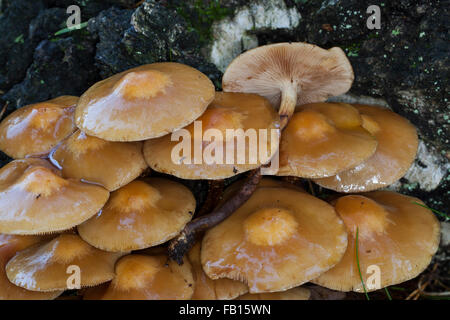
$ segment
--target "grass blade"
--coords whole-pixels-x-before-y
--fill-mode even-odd
[[[367,300],[371,300],[370,299],[367,292],[362,275],[360,267],[359,256],[359,250],[358,246],[359,238],[359,228],[357,227],[356,231],[355,248],[356,254],[356,258],[357,266],[363,289]]]
[[[80,24],[79,24],[77,28],[77,26],[69,27],[62,29],[54,33],[55,36],[59,36],[59,35],[67,33],[75,30],[79,30],[83,28],[87,27],[88,23],[89,22],[84,22]]]
[[[437,210],[431,208],[423,204],[413,201],[412,203],[420,206],[427,209],[432,211],[434,213],[438,215],[439,215],[447,220],[450,220],[450,216],[444,213]]]

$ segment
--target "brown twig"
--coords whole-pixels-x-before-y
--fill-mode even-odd
[[[261,179],[261,170],[259,168],[250,172],[249,176],[241,188],[227,201],[211,213],[197,218],[188,223],[178,236],[170,241],[168,248],[169,257],[179,264],[183,263],[183,257],[194,244],[196,234],[217,225],[228,217],[247,201],[255,190]]]
[[[224,180],[220,179],[222,180],[212,180],[208,181],[208,192],[207,197],[202,206],[196,215],[198,217],[202,216],[212,211],[217,205],[221,198],[224,188]]]
[[[5,114],[8,104],[8,103],[7,101],[0,112],[0,122],[2,119],[4,114]]]

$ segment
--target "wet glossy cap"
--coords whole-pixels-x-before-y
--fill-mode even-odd
[[[200,255],[201,251],[201,243],[197,242],[188,254],[188,258],[192,265],[195,282],[196,283],[194,293],[191,300],[231,300],[248,292],[248,287],[243,283],[239,281],[228,279],[223,279],[211,280],[204,272],[201,263]]]
[[[300,287],[296,287],[285,291],[268,293],[250,294],[246,294],[241,296],[236,300],[309,300],[310,296],[310,290],[306,288]]]
[[[358,252],[360,268],[367,291],[371,291],[406,281],[415,277],[425,270],[439,246],[440,228],[439,222],[431,211],[421,206],[423,202],[415,198],[388,191],[377,191],[358,195],[350,195],[339,198],[335,204],[336,210],[343,220],[349,234],[347,250],[343,258],[336,266],[313,281],[315,283],[334,290],[363,292],[356,259],[356,231],[358,227]],[[380,276],[380,286],[375,288],[376,278],[369,279],[376,271]]]
[[[54,299],[60,295],[63,291],[43,292],[30,291],[15,285],[9,281],[6,275],[6,265],[11,258],[18,252],[36,244],[46,240],[49,237],[41,236],[28,236],[10,235],[0,234],[0,300],[49,300]]]
[[[195,285],[190,264],[187,260],[180,266],[164,255],[151,256],[135,254],[131,254],[120,259],[117,263],[115,269],[115,276],[113,280],[110,284],[88,290],[84,298],[88,300],[187,300],[191,298],[194,290]]]
[[[188,137],[179,137],[171,141],[171,135],[155,139],[147,140],[144,145],[144,157],[151,168],[157,171],[173,175],[185,179],[220,179],[227,178],[258,167],[262,164],[261,160],[267,162],[277,150],[279,141],[279,135],[278,116],[267,100],[262,97],[250,94],[217,92],[216,97],[204,114],[193,123],[184,128]],[[229,133],[227,139],[227,130],[240,130],[244,133],[249,129],[249,136],[254,132],[253,141],[241,135],[237,138]],[[217,134],[217,141],[214,136],[211,140],[206,138],[207,132]],[[220,151],[216,154],[214,149],[216,142]],[[200,149],[199,155],[196,154],[196,144]],[[239,151],[243,155],[238,162]],[[183,147],[183,140],[185,152],[179,147]],[[227,164],[227,147],[229,155]]]
[[[99,211],[107,201],[109,194],[107,190],[99,186],[84,183],[69,179],[63,179],[60,172],[46,160],[33,158],[22,160],[15,160],[0,169],[0,232],[10,234],[37,234],[50,233],[69,229],[87,220]]]
[[[87,134],[111,141],[132,141],[143,140],[162,136],[187,125],[200,116],[214,97],[214,85],[203,73],[189,66],[177,63],[166,62],[145,65],[122,72],[95,84],[82,95],[75,112],[75,120],[78,127]]]
[[[7,276],[10,281],[16,285],[28,290],[44,292],[67,289],[67,280],[70,275],[67,272],[69,266],[75,266],[79,267],[80,275],[80,286],[83,287],[97,285],[111,280],[114,276],[114,265],[116,261],[123,254],[117,253],[110,253],[99,250],[91,246],[76,235],[72,234],[62,234],[56,238],[40,246],[34,246],[19,252],[8,263],[6,269]]]
[[[100,184],[110,191],[113,191],[123,186],[137,178],[147,167],[142,152],[142,142],[112,142],[89,136],[78,130],[67,139],[63,141],[51,155],[51,159],[54,164],[61,169],[64,177],[71,178],[93,183]]]
[[[74,109],[79,97],[71,96],[62,96],[57,98],[47,101],[25,106],[15,111],[5,118],[0,124],[0,150],[9,156],[15,159],[20,159],[29,156],[44,156],[48,154],[54,146],[73,132],[76,128],[73,119]]]
[[[299,43],[281,43],[262,46],[243,53],[233,60],[224,73],[222,84],[224,91],[254,93],[265,97],[276,107],[280,106],[281,95],[289,86],[294,89],[297,97],[295,105],[325,101],[328,97],[337,95],[347,92],[350,88],[354,78],[352,67],[345,54],[340,48],[336,47],[326,50],[311,44],[297,42]]]
[[[160,244],[176,236],[192,218],[196,205],[195,198],[189,189],[179,183],[160,178],[149,178],[145,180],[136,180],[112,193],[110,198],[100,213],[84,223],[78,226],[78,232],[83,239],[92,245],[103,250],[123,252],[142,249]]]
[[[340,103],[317,103],[301,106],[291,119],[288,125],[282,134],[280,145],[280,168],[277,174],[284,176],[295,176],[309,178],[327,177],[360,164],[374,154],[377,146],[377,142],[370,132],[362,127],[363,123],[361,116],[357,109],[348,104]]]
[[[257,189],[248,201],[223,222],[206,232],[202,242],[201,259],[204,272],[212,279],[227,278],[241,281],[248,284],[250,293],[273,292],[286,290],[300,285],[318,276],[332,267],[343,257],[347,244],[347,237],[343,223],[338,217],[332,206],[306,193],[289,188],[277,187],[263,187]]]
[[[334,176],[315,180],[321,186],[341,192],[361,192],[370,191],[388,186],[402,177],[409,168],[414,160],[418,146],[418,139],[416,129],[408,120],[393,112],[381,107],[361,105],[353,105],[360,111],[363,121],[363,127],[373,134],[378,142],[377,148],[374,154],[367,160],[355,167],[341,172]]]

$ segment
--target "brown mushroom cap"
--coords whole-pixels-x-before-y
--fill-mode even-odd
[[[352,195],[341,197],[336,201],[335,208],[343,220],[349,234],[348,247],[342,260],[334,267],[311,282],[334,290],[363,292],[357,264],[355,247],[356,229],[358,227],[358,251],[360,268],[367,291],[377,290],[368,287],[368,278],[372,273],[366,273],[367,268],[372,265],[380,267],[381,283],[381,288],[403,282],[415,277],[425,270],[438,248],[440,232],[439,222],[431,211],[415,203],[423,204],[419,199],[387,191],[377,191],[359,195]]]
[[[63,291],[43,292],[38,292],[26,290],[17,286],[16,286],[9,281],[6,275],[6,266],[9,260],[19,251],[36,244],[46,239],[46,237],[40,236],[28,236],[8,235],[0,234],[0,300],[47,300],[54,299],[60,295]]]
[[[145,65],[122,72],[95,84],[82,95],[75,112],[75,120],[78,127],[87,134],[111,141],[132,141],[143,140],[162,136],[187,125],[200,116],[205,110],[214,97],[214,85],[203,73],[189,66],[177,63],[168,62]]]
[[[250,293],[272,292],[286,290],[292,288],[315,278],[333,266],[341,259],[347,245],[347,237],[343,223],[329,204],[310,195],[290,188],[276,187],[258,187],[248,201],[223,222],[206,232],[202,242],[201,258],[204,272],[212,279],[227,278],[241,281],[248,284]]]
[[[123,186],[137,178],[147,167],[142,152],[142,142],[111,142],[87,135],[81,131],[77,131],[60,144],[56,150],[52,153],[50,158],[55,165],[61,169],[64,177],[79,179],[89,182],[100,184],[110,191],[113,191]]]
[[[279,43],[259,47],[243,53],[233,60],[224,73],[222,84],[224,91],[254,93],[266,97],[276,107],[280,106],[280,114],[290,117],[296,106],[308,103],[323,102],[329,97],[347,92],[350,88],[354,78],[352,67],[345,53],[337,47],[326,50],[314,45],[303,43]]]
[[[402,177],[409,168],[414,160],[418,146],[418,139],[415,127],[406,119],[389,110],[381,107],[361,105],[355,105],[362,115],[363,123],[363,127],[373,134],[378,141],[378,145],[374,154],[367,160],[353,168],[341,172],[334,176],[315,180],[321,186],[341,192],[361,192],[370,191],[388,186]]]
[[[42,156],[48,154],[54,146],[73,132],[76,128],[73,122],[74,105],[78,102],[78,97],[72,96],[62,96],[51,100],[30,105],[21,108],[13,112],[0,123],[0,150],[9,156],[16,159],[24,158],[28,156]]]
[[[191,219],[196,206],[195,198],[189,189],[179,183],[160,178],[149,178],[144,181],[134,181],[112,193],[110,198],[100,213],[89,220],[78,226],[78,232],[83,239],[92,245],[103,250],[124,252],[134,250],[142,249],[160,244],[176,236]]]
[[[69,229],[87,220],[99,211],[106,202],[109,196],[109,192],[100,186],[92,185],[68,179],[61,178],[59,171],[46,160],[34,158],[30,158],[23,160],[15,160],[0,169],[0,232],[10,234],[38,234],[55,232]]]
[[[243,283],[239,281],[227,279],[223,279],[211,280],[204,272],[201,263],[201,245],[198,241],[188,253],[188,258],[191,263],[195,281],[195,289],[191,300],[227,300],[234,299],[248,292],[248,287]]]
[[[301,106],[295,114],[282,134],[280,145],[280,167],[277,175],[286,176],[295,176],[309,178],[315,178],[331,176],[344,170],[352,168],[372,156],[376,149],[378,143],[371,134],[362,127],[362,119],[358,111],[350,105],[342,103],[317,103]]]
[[[301,287],[296,287],[294,288],[280,292],[263,293],[255,294],[246,294],[241,296],[236,300],[309,300],[311,294],[309,289]]]
[[[250,94],[217,92],[214,100],[203,115],[196,121],[201,121],[202,133],[209,129],[216,129],[220,131],[223,137],[223,159],[222,164],[214,163],[209,163],[201,156],[201,164],[194,164],[194,138],[199,138],[194,135],[195,124],[191,124],[185,128],[191,134],[191,164],[182,163],[184,155],[180,154],[178,160],[172,161],[172,151],[180,141],[171,141],[170,135],[156,139],[147,140],[144,145],[144,157],[151,168],[157,171],[170,174],[185,179],[223,179],[261,166],[259,154],[264,154],[264,150],[259,149],[260,129],[267,129],[267,144],[266,151],[269,159],[276,152],[277,148],[271,148],[271,129],[277,130],[276,144],[278,148],[278,117],[268,101],[262,97]],[[249,129],[256,129],[258,160],[251,164],[249,143],[247,138],[245,145],[245,163],[239,164],[237,160],[238,146],[236,139],[228,141],[226,137],[226,129],[241,129],[245,132]],[[233,150],[235,158],[232,164],[226,164],[226,148],[234,142]],[[202,140],[203,152],[208,146],[209,142]]]
[[[119,253],[110,253],[99,250],[91,246],[76,235],[72,234],[62,234],[56,238],[42,245],[34,246],[19,252],[9,261],[6,267],[7,278],[14,284],[28,290],[44,292],[67,289],[67,281],[69,276],[67,272],[68,267],[74,265],[79,267],[81,272],[81,287],[94,286],[109,281],[114,277],[114,265],[117,259],[123,255]]]
[[[96,300],[100,299],[107,300],[186,300],[191,298],[194,290],[194,281],[190,264],[187,260],[181,266],[170,260],[165,255],[151,256],[135,254],[131,254],[120,259],[115,266],[115,276],[109,285],[104,285],[100,287],[87,290],[84,300]]]

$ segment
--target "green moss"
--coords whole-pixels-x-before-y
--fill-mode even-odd
[[[347,56],[351,57],[355,57],[359,56],[359,52],[361,48],[361,43],[352,43],[352,44],[345,46],[343,46],[343,50],[346,52]]]
[[[214,21],[218,21],[232,14],[232,11],[228,8],[222,7],[219,0],[211,0],[207,1],[199,0],[195,0],[192,6],[190,6],[184,1],[177,7],[175,7],[176,11],[185,19],[188,25],[188,31],[195,31],[199,35],[200,41],[203,44],[209,42],[212,38],[212,34],[211,27]]]
[[[15,41],[13,42],[23,44],[24,42],[24,38],[23,34],[21,34],[13,40]]]

